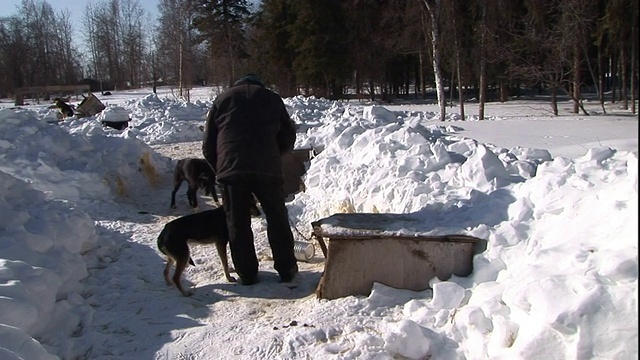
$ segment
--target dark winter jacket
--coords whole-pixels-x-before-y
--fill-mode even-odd
[[[253,174],[267,177],[279,182],[283,181],[281,155],[292,150],[295,142],[295,126],[288,113],[282,100],[279,95],[269,90],[256,77],[245,77],[216,98],[208,114],[205,129],[205,137],[203,143],[203,154],[216,173],[216,177],[220,182],[233,181],[245,174]]]

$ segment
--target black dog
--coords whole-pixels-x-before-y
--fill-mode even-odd
[[[205,159],[193,158],[186,158],[178,161],[174,170],[174,187],[171,196],[170,208],[176,208],[175,196],[183,181],[186,181],[188,185],[187,195],[190,206],[194,209],[198,207],[196,192],[200,188],[204,188],[206,195],[211,195],[216,203],[220,203],[215,188],[215,174]]]
[[[113,128],[117,130],[122,130],[128,127],[128,121],[116,121],[118,122],[112,121],[101,121],[101,123],[103,126],[104,127],[109,127]]]
[[[226,214],[222,206],[218,208],[188,215],[173,220],[165,225],[157,240],[158,249],[166,256],[167,263],[163,272],[165,280],[168,285],[174,284],[184,296],[191,296],[193,291],[186,291],[181,285],[181,275],[188,264],[195,265],[190,256],[189,243],[202,244],[215,244],[219,256],[222,264],[226,281],[233,282],[237,280],[230,275],[226,248],[229,241],[229,234],[226,219]],[[252,216],[259,216],[262,212],[257,208],[255,198],[250,208]],[[176,268],[172,278],[168,277],[171,267],[175,261]]]
[[[63,100],[60,98],[56,98],[54,99],[55,105],[63,116],[63,118],[70,117],[74,115],[74,111],[73,111],[72,107]]]

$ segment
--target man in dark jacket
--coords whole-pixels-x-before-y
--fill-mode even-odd
[[[291,282],[298,270],[293,248],[294,241],[288,218],[282,186],[284,182],[281,159],[283,154],[292,150],[295,142],[295,127],[280,96],[266,88],[256,75],[250,74],[237,81],[234,85],[216,98],[207,116],[203,146],[203,155],[215,172],[220,185],[223,203],[226,212],[230,238],[230,249],[235,269],[243,285],[250,285],[258,281],[258,261],[255,251],[249,207],[252,194],[259,200],[267,221],[267,234],[274,261],[274,267],[283,282]]]

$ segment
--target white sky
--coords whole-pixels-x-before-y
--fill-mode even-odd
[[[638,354],[638,119],[615,104],[607,104],[608,115],[602,114],[598,104],[586,103],[591,116],[568,114],[569,103],[561,103],[562,116],[551,117],[548,103],[525,101],[488,104],[486,121],[474,120],[474,104],[467,107],[468,118],[462,122],[456,108],[448,108],[447,121],[439,123],[435,105],[371,105],[301,97],[284,99],[299,129],[296,147],[317,149],[304,178],[306,189],[287,204],[297,240],[308,240],[311,222],[345,211],[405,214],[403,220],[387,225],[402,234],[465,234],[488,240],[487,250],[475,256],[471,276],[429,280],[432,288],[419,292],[395,289],[375,282],[371,296],[349,296],[329,301],[317,299],[314,292],[325,266],[319,247],[312,262],[300,262],[300,274],[292,284],[277,283],[262,217],[253,221],[262,282],[248,287],[226,282],[216,252],[210,247],[191,247],[196,266],[187,270],[182,281],[196,292],[187,299],[162,279],[163,260],[156,248],[156,237],[168,220],[189,213],[184,186],[178,193],[178,210],[169,209],[172,169],[175,159],[201,155],[199,128],[214,96],[209,89],[194,90],[191,104],[175,100],[168,88],[156,97],[147,90],[98,96],[108,109],[98,116],[56,123],[56,112],[43,103],[12,110],[12,100],[0,101],[0,138],[0,358],[42,360],[77,358],[98,359],[304,359],[524,359],[636,359]],[[128,116],[131,127],[123,132],[101,127],[99,120],[122,120]],[[213,201],[200,194],[201,209],[215,207]],[[153,167],[140,166],[142,158]]]

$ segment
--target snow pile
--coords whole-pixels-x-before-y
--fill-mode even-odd
[[[311,222],[342,212],[403,214],[403,220],[391,225],[398,233],[465,234],[488,240],[487,250],[473,257],[473,272],[468,278],[430,279],[431,289],[420,292],[395,289],[375,283],[369,297],[351,296],[330,301],[315,300],[312,281],[320,270],[307,263],[293,287],[267,282],[270,252],[263,218],[253,223],[264,282],[251,287],[216,283],[217,261],[204,261],[188,276],[198,284],[197,298],[184,299],[173,289],[162,289],[161,260],[154,249],[159,223],[154,217],[167,215],[172,160],[154,151],[150,145],[202,140],[200,129],[211,101],[188,102],[146,94],[110,103],[102,116],[52,122],[51,109],[0,109],[0,358],[46,360],[61,358],[167,358],[190,357],[244,358],[483,359],[593,358],[636,359],[638,350],[637,309],[638,153],[602,145],[591,147],[579,158],[552,157],[550,150],[520,147],[503,148],[459,135],[467,124],[451,113],[448,123],[439,122],[436,112],[396,109],[300,97],[286,99],[286,106],[299,127],[296,147],[316,150],[304,179],[306,189],[287,204],[293,226],[301,233],[309,233]],[[104,127],[99,122],[111,113],[132,118],[125,131]],[[585,128],[585,121],[577,122],[575,133]]]

